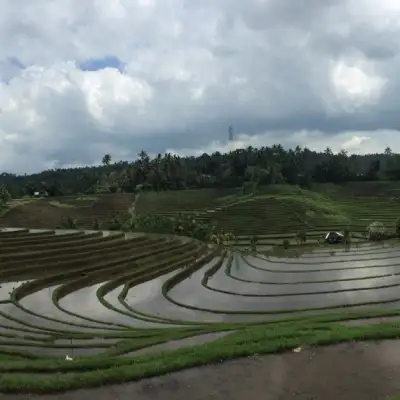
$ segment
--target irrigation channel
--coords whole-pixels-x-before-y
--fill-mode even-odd
[[[196,330],[207,328],[210,332],[222,323],[244,323],[312,315],[336,311],[344,307],[353,311],[376,309],[397,309],[400,304],[400,248],[393,243],[370,244],[366,243],[348,247],[318,247],[267,255],[252,255],[241,252],[222,251],[207,245],[185,239],[117,232],[61,230],[57,231],[5,229],[0,234],[0,353],[32,358],[72,355],[77,356],[90,356],[104,354],[121,356],[169,340],[175,340],[195,335]],[[132,344],[131,337],[139,339]]]

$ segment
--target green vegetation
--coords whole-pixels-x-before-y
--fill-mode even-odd
[[[0,185],[0,206],[3,206],[10,200],[11,196],[7,189],[5,185],[3,184],[4,185]]]
[[[339,321],[380,316],[400,316],[400,310],[385,307],[400,300],[396,294],[400,282],[395,279],[385,284],[378,283],[393,274],[387,268],[398,263],[398,248],[379,245],[316,247],[309,244],[313,236],[302,231],[292,235],[299,245],[277,235],[272,240],[285,242],[285,253],[271,253],[269,262],[261,256],[222,249],[220,245],[231,245],[231,236],[214,238],[215,246],[173,235],[131,233],[126,238],[123,232],[105,236],[101,232],[86,234],[80,232],[56,235],[50,231],[31,233],[24,231],[0,233],[0,260],[2,264],[0,296],[0,335],[3,345],[0,351],[0,392],[50,392],[80,387],[133,380],[229,358],[288,350],[299,346],[324,344],[359,339],[393,338],[400,334],[398,324],[391,323],[353,327],[340,325]],[[171,341],[199,335],[199,346],[135,357],[134,351]],[[202,345],[200,335],[224,331],[232,332],[227,336]],[[343,294],[346,290],[361,294],[354,304],[345,304]],[[145,295],[152,286],[158,301],[147,304]],[[294,309],[292,300],[286,302],[299,289],[303,293]],[[190,291],[191,297],[180,297],[176,288],[185,287]],[[240,298],[252,298],[255,307],[245,308]],[[263,292],[251,292],[254,284],[267,285]],[[231,302],[220,304],[216,295],[230,296]],[[258,250],[260,237],[252,235],[251,242]],[[338,298],[335,303],[327,303],[327,293]],[[343,269],[352,276],[345,278],[335,273]],[[270,299],[280,300],[280,305],[269,306]],[[225,280],[236,282],[235,286],[225,287]],[[352,282],[348,288],[343,288],[346,281]],[[372,287],[369,279],[377,281]],[[272,284],[276,289],[268,289]]]
[[[0,185],[0,215],[6,214],[5,213],[7,209],[7,204],[11,198],[11,196],[7,189],[5,185],[3,184],[4,185]]]
[[[76,229],[77,227],[77,220],[70,217],[66,217],[68,218],[62,218],[60,225],[57,227],[60,229]]]
[[[143,151],[133,164],[111,164],[111,155],[105,155],[101,167],[63,171],[58,171],[58,181],[51,172],[16,180],[7,175],[0,177],[8,185],[3,187],[1,227],[41,228],[38,232],[27,229],[0,232],[0,392],[48,392],[135,380],[184,368],[236,357],[289,350],[299,346],[316,345],[361,339],[368,340],[396,337],[400,334],[398,323],[346,326],[341,321],[384,316],[400,317],[400,265],[398,196],[399,184],[381,179],[397,177],[397,158],[378,166],[375,158],[360,158],[358,168],[346,155],[318,154],[297,149],[289,153],[276,146],[272,149],[252,149],[185,160],[168,155],[150,159]],[[328,231],[343,232],[344,243],[328,246],[323,239]],[[47,196],[9,199],[8,190],[16,197],[34,191],[44,192]],[[230,332],[226,335],[202,345],[205,334]],[[166,344],[172,341],[182,341],[182,349],[170,351]],[[183,339],[197,337],[197,346],[184,348]],[[370,181],[365,183],[359,174],[364,172]]]
[[[100,166],[51,170],[32,175],[17,176],[4,172],[0,177],[0,185],[5,184],[13,198],[27,195],[32,196],[37,192],[52,197],[56,196],[126,192],[133,193],[139,190],[161,192],[168,190],[175,190],[224,188],[234,190],[243,195],[251,196],[259,193],[262,186],[285,183],[292,185],[298,185],[305,189],[310,189],[326,182],[345,186],[350,183],[350,193],[356,180],[364,192],[370,195],[378,191],[380,183],[387,180],[396,182],[400,177],[400,158],[389,150],[379,154],[349,156],[343,151],[336,155],[328,148],[322,153],[317,153],[306,148],[284,149],[280,144],[269,147],[240,149],[224,154],[216,152],[212,154],[204,154],[199,157],[181,158],[171,154],[159,154],[152,159],[145,151],[141,151],[136,160],[112,162],[112,157],[109,153],[104,155]],[[361,185],[366,182],[374,184],[376,190],[371,190]],[[339,188],[339,192],[349,194],[346,187]],[[394,182],[393,196],[397,196],[398,192]],[[227,198],[231,193],[226,193],[223,197]]]
[[[123,383],[129,380],[137,380],[178,370],[188,367],[217,362],[228,359],[248,356],[254,354],[264,354],[280,352],[302,346],[313,345],[324,345],[337,342],[352,341],[362,337],[366,340],[374,340],[382,338],[390,338],[398,336],[400,332],[399,327],[392,324],[383,324],[379,326],[374,326],[351,328],[334,324],[300,323],[295,325],[285,324],[275,325],[273,330],[264,325],[242,329],[214,342],[196,346],[189,349],[181,349],[160,354],[124,358],[102,357],[65,362],[64,360],[34,360],[20,361],[9,359],[5,359],[10,365],[4,363],[0,365],[3,374],[0,383],[0,387],[3,392],[50,392],[115,383]],[[62,372],[49,379],[47,375],[55,370]],[[7,374],[11,369],[15,374]]]

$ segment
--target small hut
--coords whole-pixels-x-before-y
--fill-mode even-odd
[[[332,232],[328,232],[325,236],[325,241],[330,244],[334,244],[341,243],[344,241],[344,234],[339,232],[331,231]]]

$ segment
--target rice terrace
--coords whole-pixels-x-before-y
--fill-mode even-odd
[[[11,199],[0,216],[0,392],[40,394],[135,381],[197,366],[269,353],[290,352],[290,357],[302,357],[302,353],[320,346],[334,343],[396,338],[400,335],[400,273],[399,218],[400,188],[397,182],[351,182],[343,185],[319,184],[308,190],[288,185],[261,186],[251,195],[232,189],[196,189],[176,191],[80,195]],[[167,219],[174,215],[195,215],[199,222],[215,224],[219,233],[209,242],[192,237],[154,232],[138,224],[128,231],[122,227],[141,212]],[[344,232],[345,243],[329,244],[324,240],[326,232]],[[291,398],[287,392],[270,398],[282,399]],[[375,234],[382,235],[382,240],[372,240]],[[158,398],[150,391],[147,398]]]

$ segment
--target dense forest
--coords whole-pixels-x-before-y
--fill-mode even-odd
[[[348,155],[345,151],[335,154],[328,148],[323,152],[315,152],[306,148],[284,149],[280,144],[269,147],[240,149],[224,154],[217,152],[210,155],[204,154],[198,157],[180,157],[170,154],[158,155],[153,160],[142,150],[135,161],[120,161],[113,164],[110,154],[104,155],[102,165],[79,168],[55,169],[29,175],[17,175],[3,172],[0,176],[0,185],[4,185],[12,197],[32,195],[36,192],[45,193],[51,196],[59,196],[80,193],[90,194],[103,192],[133,192],[139,188],[143,190],[177,190],[190,188],[231,187],[242,187],[244,191],[255,185],[264,185],[279,183],[297,184],[311,189],[313,182],[327,182],[340,183],[359,180],[400,180],[400,155],[393,153],[388,146],[382,154]]]

